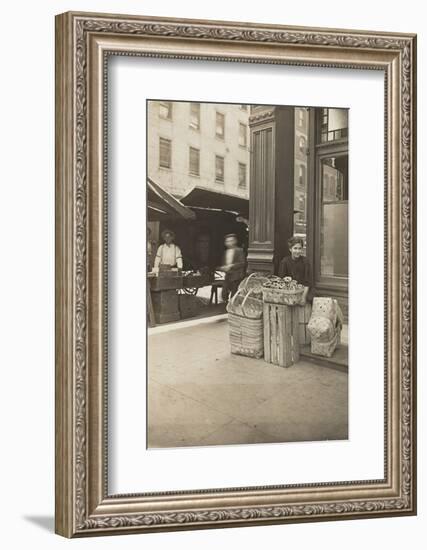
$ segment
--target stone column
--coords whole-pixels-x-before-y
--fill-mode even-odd
[[[287,254],[287,240],[293,233],[294,191],[294,107],[285,107],[257,106],[252,108],[249,122],[251,137],[250,198],[248,266],[248,272],[260,271],[272,273],[276,272],[281,258]]]

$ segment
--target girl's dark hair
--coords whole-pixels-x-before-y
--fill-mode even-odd
[[[304,243],[303,238],[295,236],[292,236],[292,237],[288,239],[287,244],[288,244],[288,248],[291,249],[294,245],[299,243],[303,247],[304,247]]]

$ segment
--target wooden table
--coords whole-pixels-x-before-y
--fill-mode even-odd
[[[150,289],[150,295],[154,312],[155,320],[159,324],[176,321],[180,319],[179,305],[177,289],[182,288],[182,276],[174,272],[169,275],[160,273],[157,277],[149,273]]]

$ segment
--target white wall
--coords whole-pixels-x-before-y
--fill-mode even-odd
[[[419,517],[235,529],[67,541],[52,535],[54,482],[53,375],[54,354],[53,350],[54,318],[53,310],[54,266],[54,180],[54,14],[70,9],[183,17],[240,20],[259,22],[419,32],[419,97],[426,94],[422,2],[407,0],[404,4],[383,0],[376,2],[364,0],[343,5],[342,0],[320,2],[309,0],[284,4],[271,0],[256,3],[222,0],[210,2],[159,0],[132,1],[90,0],[30,2],[16,0],[2,4],[2,69],[0,133],[2,158],[0,214],[1,234],[1,322],[2,376],[0,387],[1,429],[0,488],[1,492],[2,544],[3,548],[62,548],[70,544],[75,548],[170,548],[231,548],[239,546],[249,549],[263,547],[351,549],[380,547],[389,550],[405,547],[418,549],[427,526],[425,511],[426,476],[424,472],[426,407],[424,399],[419,399]],[[425,327],[425,294],[420,284],[419,297],[419,392],[425,390],[423,331]],[[425,223],[421,214],[427,205],[425,190],[419,185],[419,281],[424,279]],[[426,109],[419,101],[419,152],[425,149]],[[421,157],[418,165],[419,183],[424,181],[425,169]]]

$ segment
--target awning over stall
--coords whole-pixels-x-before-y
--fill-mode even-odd
[[[177,220],[182,219],[189,220],[193,220],[196,216],[194,212],[169,193],[163,189],[150,178],[147,178],[147,196],[148,218],[149,221],[156,221]]]
[[[247,219],[249,215],[249,200],[236,195],[232,195],[196,186],[183,197],[181,198],[181,202],[185,205],[189,207],[208,208],[214,210],[220,210],[239,213]]]

